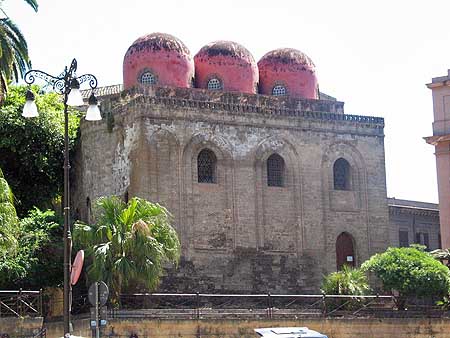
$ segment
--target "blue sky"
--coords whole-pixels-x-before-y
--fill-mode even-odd
[[[293,0],[289,1],[243,0],[239,1],[167,0],[160,1],[76,0],[40,0],[37,15],[21,0],[4,0],[5,10],[18,24],[27,38],[33,67],[58,75],[74,56],[78,59],[79,73],[89,72],[96,75],[100,86],[121,83],[123,57],[129,45],[139,36],[153,32],[171,33],[181,39],[194,54],[206,43],[217,40],[233,40],[246,46],[257,60],[270,50],[281,47],[296,48],[308,54],[316,64],[321,90],[345,102],[345,112],[351,114],[383,116],[386,123],[385,133],[386,163],[388,196],[393,197],[433,202],[437,202],[437,192],[434,151],[421,137],[432,135],[432,108],[431,91],[424,86],[434,77],[446,75],[450,64],[450,34],[448,26],[449,0],[409,1],[316,0],[310,1]]]

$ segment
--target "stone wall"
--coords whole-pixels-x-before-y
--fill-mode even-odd
[[[43,326],[43,317],[35,317],[31,318],[27,317],[20,318],[10,317],[4,317],[0,319],[0,335],[7,334],[11,337],[19,336],[26,337],[24,336],[32,337],[40,331]]]
[[[330,338],[448,338],[450,330],[450,319],[421,319],[413,318],[391,319],[376,319],[313,319],[291,320],[203,320],[199,321],[193,320],[144,320],[140,319],[120,320],[111,320],[108,326],[103,330],[103,336],[128,338],[132,334],[136,334],[140,338],[154,337],[163,338],[181,337],[210,338],[257,338],[253,328],[270,327],[297,326],[305,326],[325,334]],[[74,321],[74,334],[78,336],[91,337],[88,320]],[[61,330],[62,324],[53,322],[46,325],[48,338],[56,338],[62,336]]]
[[[440,238],[439,205],[431,203],[420,202],[389,198],[388,200],[389,210],[390,232],[390,246],[397,246],[404,245],[407,243],[400,243],[399,233],[403,232],[404,239],[408,239],[408,244],[418,243],[419,244],[428,244],[428,249],[433,250],[441,247]]]
[[[336,269],[336,238],[344,231],[354,238],[356,264],[360,264],[372,254],[384,250],[388,244],[388,219],[385,177],[383,119],[343,114],[343,103],[336,101],[307,100],[234,93],[220,93],[195,89],[150,87],[143,92],[126,92],[104,101],[103,110],[107,118],[99,122],[81,124],[81,142],[76,160],[74,180],[74,209],[79,217],[86,220],[91,217],[90,202],[103,195],[138,196],[164,204],[174,215],[174,224],[182,243],[183,263],[178,271],[169,276],[161,288],[173,291],[194,291],[277,292],[317,292],[323,274]],[[216,184],[199,183],[197,179],[197,155],[206,147],[217,156]],[[284,184],[280,187],[267,186],[267,158],[275,152],[285,161]],[[333,163],[340,158],[346,159],[351,166],[350,191],[335,190],[333,184]]]

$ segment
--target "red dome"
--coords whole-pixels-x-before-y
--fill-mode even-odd
[[[260,93],[267,95],[290,95],[303,98],[314,99],[318,99],[318,83],[315,70],[315,66],[311,59],[305,54],[295,49],[287,49],[279,49],[269,52],[262,57],[258,64],[260,79]]]
[[[196,87],[200,88],[215,89],[221,89],[227,91],[236,91],[246,93],[256,93],[259,74],[256,63],[253,57],[247,49],[239,44],[229,41],[216,41],[205,46],[194,56]]]
[[[188,48],[178,39],[172,35],[160,33],[153,33],[139,38],[129,47],[124,57],[123,70],[124,88],[126,89],[134,86],[138,84],[154,84],[178,87],[191,87],[194,74],[194,65],[192,57]]]

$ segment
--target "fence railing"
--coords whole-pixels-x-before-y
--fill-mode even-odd
[[[38,291],[30,291],[19,289],[21,290],[0,290],[0,317],[14,317],[37,316],[42,316],[42,304],[43,306],[42,297],[42,290]]]
[[[417,299],[412,301],[407,310],[398,310],[393,296],[374,295],[366,296],[329,295],[265,294],[223,294],[189,293],[178,294],[174,293],[139,293],[121,295],[121,306],[110,311],[110,317],[115,318],[200,319],[217,318],[226,318],[253,319],[266,318],[270,319],[279,318],[324,317],[334,317],[338,316],[355,317],[439,317],[448,316],[449,313],[435,306],[435,302],[429,299],[424,300]]]

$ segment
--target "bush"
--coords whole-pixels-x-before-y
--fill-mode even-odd
[[[59,224],[54,212],[49,210],[43,212],[36,208],[29,212],[28,216],[20,221],[17,233],[18,248],[14,254],[6,257],[0,261],[0,288],[7,289],[19,287],[37,289],[45,287],[62,285],[62,271],[63,270],[62,259],[63,252],[62,247],[62,226]]]
[[[399,293],[396,297],[397,304],[400,309],[404,309],[409,298],[413,296],[426,297],[433,296],[442,297],[447,294],[450,286],[450,273],[448,268],[433,258],[432,255],[416,247],[411,247],[407,248],[389,248],[386,252],[374,255],[362,265],[362,270],[374,272],[377,277],[381,280],[384,290],[389,292]]]
[[[321,289],[322,293],[329,295],[367,295],[370,291],[369,283],[365,272],[359,269],[355,269],[345,265],[341,271],[331,273],[323,278]],[[346,298],[344,299],[326,299],[326,305],[328,309],[333,308],[341,308],[349,310],[359,306],[363,303],[363,299],[359,298]]]

